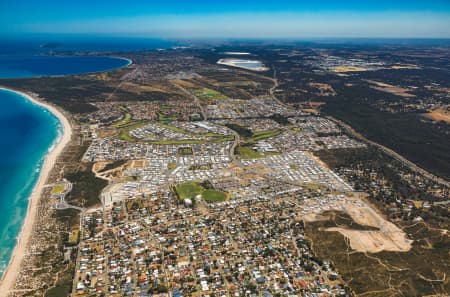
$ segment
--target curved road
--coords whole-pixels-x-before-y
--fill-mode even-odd
[[[450,188],[450,182],[440,177],[436,176],[431,173],[420,167],[416,164],[410,161],[393,150],[378,143],[370,140],[365,137],[361,134],[357,132],[349,125],[335,118],[330,116],[325,117],[334,122],[340,126],[345,131],[349,134],[358,139],[366,143],[374,146],[381,150],[388,155],[397,160],[401,162],[413,171],[419,173],[432,180],[440,184]],[[279,103],[286,106],[287,105],[282,102],[274,95],[274,91],[278,86],[278,81],[276,77],[276,70],[274,66],[272,66],[274,73],[274,77],[270,79],[274,82],[274,86],[269,90],[271,97]]]

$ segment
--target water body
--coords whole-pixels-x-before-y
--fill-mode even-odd
[[[234,63],[237,66],[249,68],[257,68],[265,66],[260,62],[258,61],[248,61],[244,60],[240,61],[241,60],[235,60]]]
[[[0,55],[43,55],[51,53],[55,54],[65,54],[85,52],[123,52],[158,49],[165,49],[174,46],[178,46],[183,44],[167,40],[147,38],[128,38],[96,36],[51,35],[46,34],[44,35],[23,36],[17,37],[0,37]]]
[[[265,71],[269,69],[267,68],[266,68],[262,62],[255,60],[251,60],[235,59],[228,58],[224,59],[220,59],[217,63],[219,64],[237,67],[255,71]]]
[[[17,93],[0,89],[0,205],[1,212],[0,219],[0,278],[3,273],[9,261],[27,211],[28,199],[39,177],[39,171],[45,156],[61,135],[62,131],[62,126],[58,118],[46,109],[31,102]]]
[[[27,212],[29,196],[39,178],[40,170],[46,155],[56,142],[62,133],[62,126],[58,118],[44,108],[31,102],[17,93],[0,89],[0,244],[0,278],[8,264]],[[30,39],[0,39],[0,78],[23,78],[44,76],[69,75],[98,72],[111,70],[126,66],[131,62],[127,59],[119,58],[92,56],[56,56],[55,53],[66,54],[91,51],[102,52],[144,50],[174,46],[171,42],[156,40],[146,40],[81,38],[79,39],[59,37],[51,40],[38,38]],[[46,44],[53,41],[60,44]],[[56,46],[50,49],[46,46]]]
[[[22,78],[46,76],[52,76],[69,75],[99,72],[111,70],[123,67],[129,65],[131,61],[124,58],[109,57],[89,56],[32,56],[34,55],[8,56],[0,56],[0,78]]]

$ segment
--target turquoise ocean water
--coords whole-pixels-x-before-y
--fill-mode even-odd
[[[0,278],[7,266],[25,217],[28,205],[28,199],[39,177],[39,170],[48,151],[56,142],[62,131],[62,126],[58,119],[44,108],[32,103],[20,95],[10,91],[0,90]],[[79,39],[62,36],[58,36],[53,40],[41,40],[38,36],[34,39],[0,40],[0,87],[2,83],[2,78],[17,79],[30,77],[79,74],[106,71],[126,66],[130,63],[127,59],[93,56],[64,56],[67,54],[93,51],[100,53],[122,52],[160,48],[168,48],[175,43],[161,40],[79,38]],[[51,49],[41,46],[45,43],[54,41],[61,44],[56,48]]]
[[[27,211],[28,199],[40,174],[40,168],[47,153],[56,142],[62,131],[62,126],[58,119],[46,109],[31,102],[17,93],[0,89],[0,208],[1,212],[0,219],[0,275],[2,274],[8,263]]]
[[[46,155],[61,135],[62,127],[58,119],[46,109],[31,102],[17,93],[11,91],[0,89],[0,242],[0,278],[6,268],[20,232],[27,210],[29,197],[39,177],[40,169]],[[0,56],[0,87],[2,78],[19,78],[41,76],[78,74],[105,71],[126,66],[130,63],[127,59],[103,57],[65,57],[24,55]]]

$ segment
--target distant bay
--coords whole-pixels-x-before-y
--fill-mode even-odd
[[[23,78],[47,76],[53,76],[72,75],[99,72],[111,70],[127,66],[132,62],[128,59],[115,57],[89,56],[37,56],[31,55],[17,56],[0,56],[0,78]]]
[[[39,177],[40,169],[46,155],[61,135],[62,127],[59,119],[46,109],[31,102],[21,95],[11,91],[0,89],[0,199],[0,207],[1,211],[0,222],[0,278],[8,263],[27,212],[28,202],[29,197]]]
[[[128,38],[97,36],[74,36],[73,34],[67,35],[51,35],[45,34],[45,36],[39,35],[35,36],[5,37],[0,37],[0,55],[6,55],[10,56],[19,55],[47,55],[51,54],[62,55],[71,55],[83,53],[121,53],[146,50],[165,49],[176,46],[180,46],[181,44],[173,41],[148,38]]]

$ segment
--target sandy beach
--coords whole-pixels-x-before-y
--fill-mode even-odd
[[[65,116],[56,108],[45,103],[41,102],[27,94],[13,89],[4,88],[0,87],[2,89],[16,92],[25,97],[32,102],[45,108],[48,110],[58,118],[63,128],[63,132],[59,139],[58,143],[55,144],[52,151],[48,153],[42,166],[39,178],[29,198],[27,213],[22,226],[21,232],[19,235],[17,243],[11,256],[9,264],[0,281],[0,296],[7,296],[9,291],[13,289],[17,277],[20,272],[21,265],[28,247],[31,237],[37,214],[39,202],[45,185],[52,169],[58,157],[70,141],[72,133],[72,130],[69,122]]]

